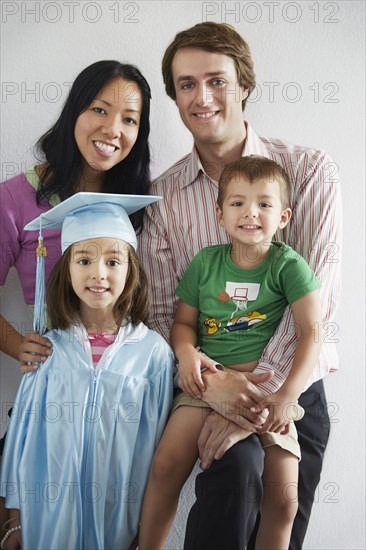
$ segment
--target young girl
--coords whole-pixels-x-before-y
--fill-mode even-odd
[[[320,339],[314,337],[322,324],[322,314],[318,294],[319,282],[307,264],[294,250],[280,242],[271,242],[276,230],[285,227],[291,218],[290,201],[290,183],[284,170],[272,160],[251,155],[226,166],[220,178],[217,211],[218,220],[231,237],[232,244],[206,247],[193,259],[177,288],[177,295],[180,299],[171,333],[171,342],[179,363],[180,386],[184,391],[174,401],[173,412],[153,462],[143,507],[139,544],[140,550],[162,550],[175,512],[181,488],[198,458],[198,439],[204,419],[211,412],[204,400],[203,369],[217,370],[220,363],[228,371],[253,372],[269,340],[275,331],[286,307],[290,304],[298,331],[298,343],[291,371],[280,389],[253,407],[253,412],[262,413],[268,408],[270,413],[267,419],[257,430],[265,451],[261,521],[256,541],[256,549],[284,550],[288,548],[293,520],[297,510],[298,463],[300,452],[296,431],[290,419],[303,413],[297,402],[316,364],[320,350]],[[225,529],[225,498],[229,499],[231,490],[243,491],[249,500],[257,497],[238,480],[238,487],[223,487],[223,529]],[[231,403],[211,404],[219,413]],[[245,522],[245,510],[236,511]],[[198,343],[207,357],[196,350]],[[213,486],[211,491],[220,491],[219,487]],[[245,436],[254,437],[251,430]],[[206,504],[210,506],[208,493]]]
[[[136,234],[127,216],[158,198],[86,193],[78,193],[30,223],[26,229],[62,228],[61,240],[63,255],[52,272],[47,289],[48,312],[53,329],[46,334],[53,346],[53,353],[38,370],[24,376],[16,398],[5,445],[1,477],[1,494],[5,497],[11,520],[2,543],[5,548],[70,549],[108,549],[128,550],[137,534],[142,499],[152,457],[163,430],[171,404],[173,355],[165,340],[144,325],[148,315],[147,281],[136,254]]]

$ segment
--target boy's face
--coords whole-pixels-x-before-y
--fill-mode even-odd
[[[182,120],[194,137],[196,145],[219,144],[235,145],[245,139],[245,128],[243,123],[242,106],[242,101],[248,94],[247,90],[239,85],[235,66],[232,58],[223,54],[205,51],[201,49],[184,47],[178,50],[173,59],[172,68],[173,79],[176,93],[176,101]]]
[[[241,176],[235,175],[227,184],[222,207],[217,206],[217,214],[219,222],[226,230],[234,244],[242,243],[248,245],[269,245],[277,229],[285,227],[291,216],[290,208],[283,209],[281,204],[280,185],[277,180],[264,178],[251,183]]]

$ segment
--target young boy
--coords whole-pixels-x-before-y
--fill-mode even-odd
[[[215,371],[222,364],[226,370],[249,372],[254,370],[265,346],[273,335],[288,304],[290,304],[297,329],[298,342],[291,372],[279,390],[251,408],[258,414],[268,409],[270,414],[257,430],[266,454],[263,475],[264,494],[261,505],[261,522],[256,541],[256,548],[288,549],[293,521],[297,510],[298,463],[300,452],[291,412],[315,367],[320,351],[319,331],[322,324],[322,313],[318,294],[319,282],[303,258],[283,243],[271,241],[275,232],[288,224],[291,218],[290,199],[291,188],[286,173],[277,163],[264,157],[248,156],[226,166],[220,178],[216,216],[231,238],[231,244],[208,247],[196,255],[179,284],[176,293],[180,299],[171,333],[171,342],[178,360],[180,387],[185,391],[175,398],[172,415],[155,456],[144,501],[139,542],[140,550],[162,549],[177,507],[180,490],[198,457],[197,442],[204,418],[210,413],[209,406],[200,399],[205,389],[201,375],[202,368]],[[197,343],[208,357],[203,356],[196,348]]]

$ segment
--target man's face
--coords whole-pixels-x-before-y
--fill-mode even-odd
[[[182,120],[194,137],[196,145],[219,144],[236,144],[244,140],[245,134],[242,111],[242,100],[248,95],[248,91],[239,85],[235,66],[232,58],[223,54],[205,51],[201,49],[185,47],[178,50],[173,59],[172,68],[173,79],[176,93],[176,101]]]

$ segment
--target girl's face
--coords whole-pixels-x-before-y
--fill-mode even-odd
[[[77,117],[74,133],[76,142],[85,164],[93,171],[102,172],[109,170],[127,157],[136,141],[138,136],[142,107],[142,97],[140,89],[136,83],[118,77],[106,85],[98,94],[86,110]]]
[[[129,264],[129,245],[122,240],[111,238],[98,238],[79,242],[72,245],[69,268],[72,287],[80,300],[80,317],[82,321],[86,320],[102,318],[114,324],[115,320],[113,310],[117,300],[124,290]]]

